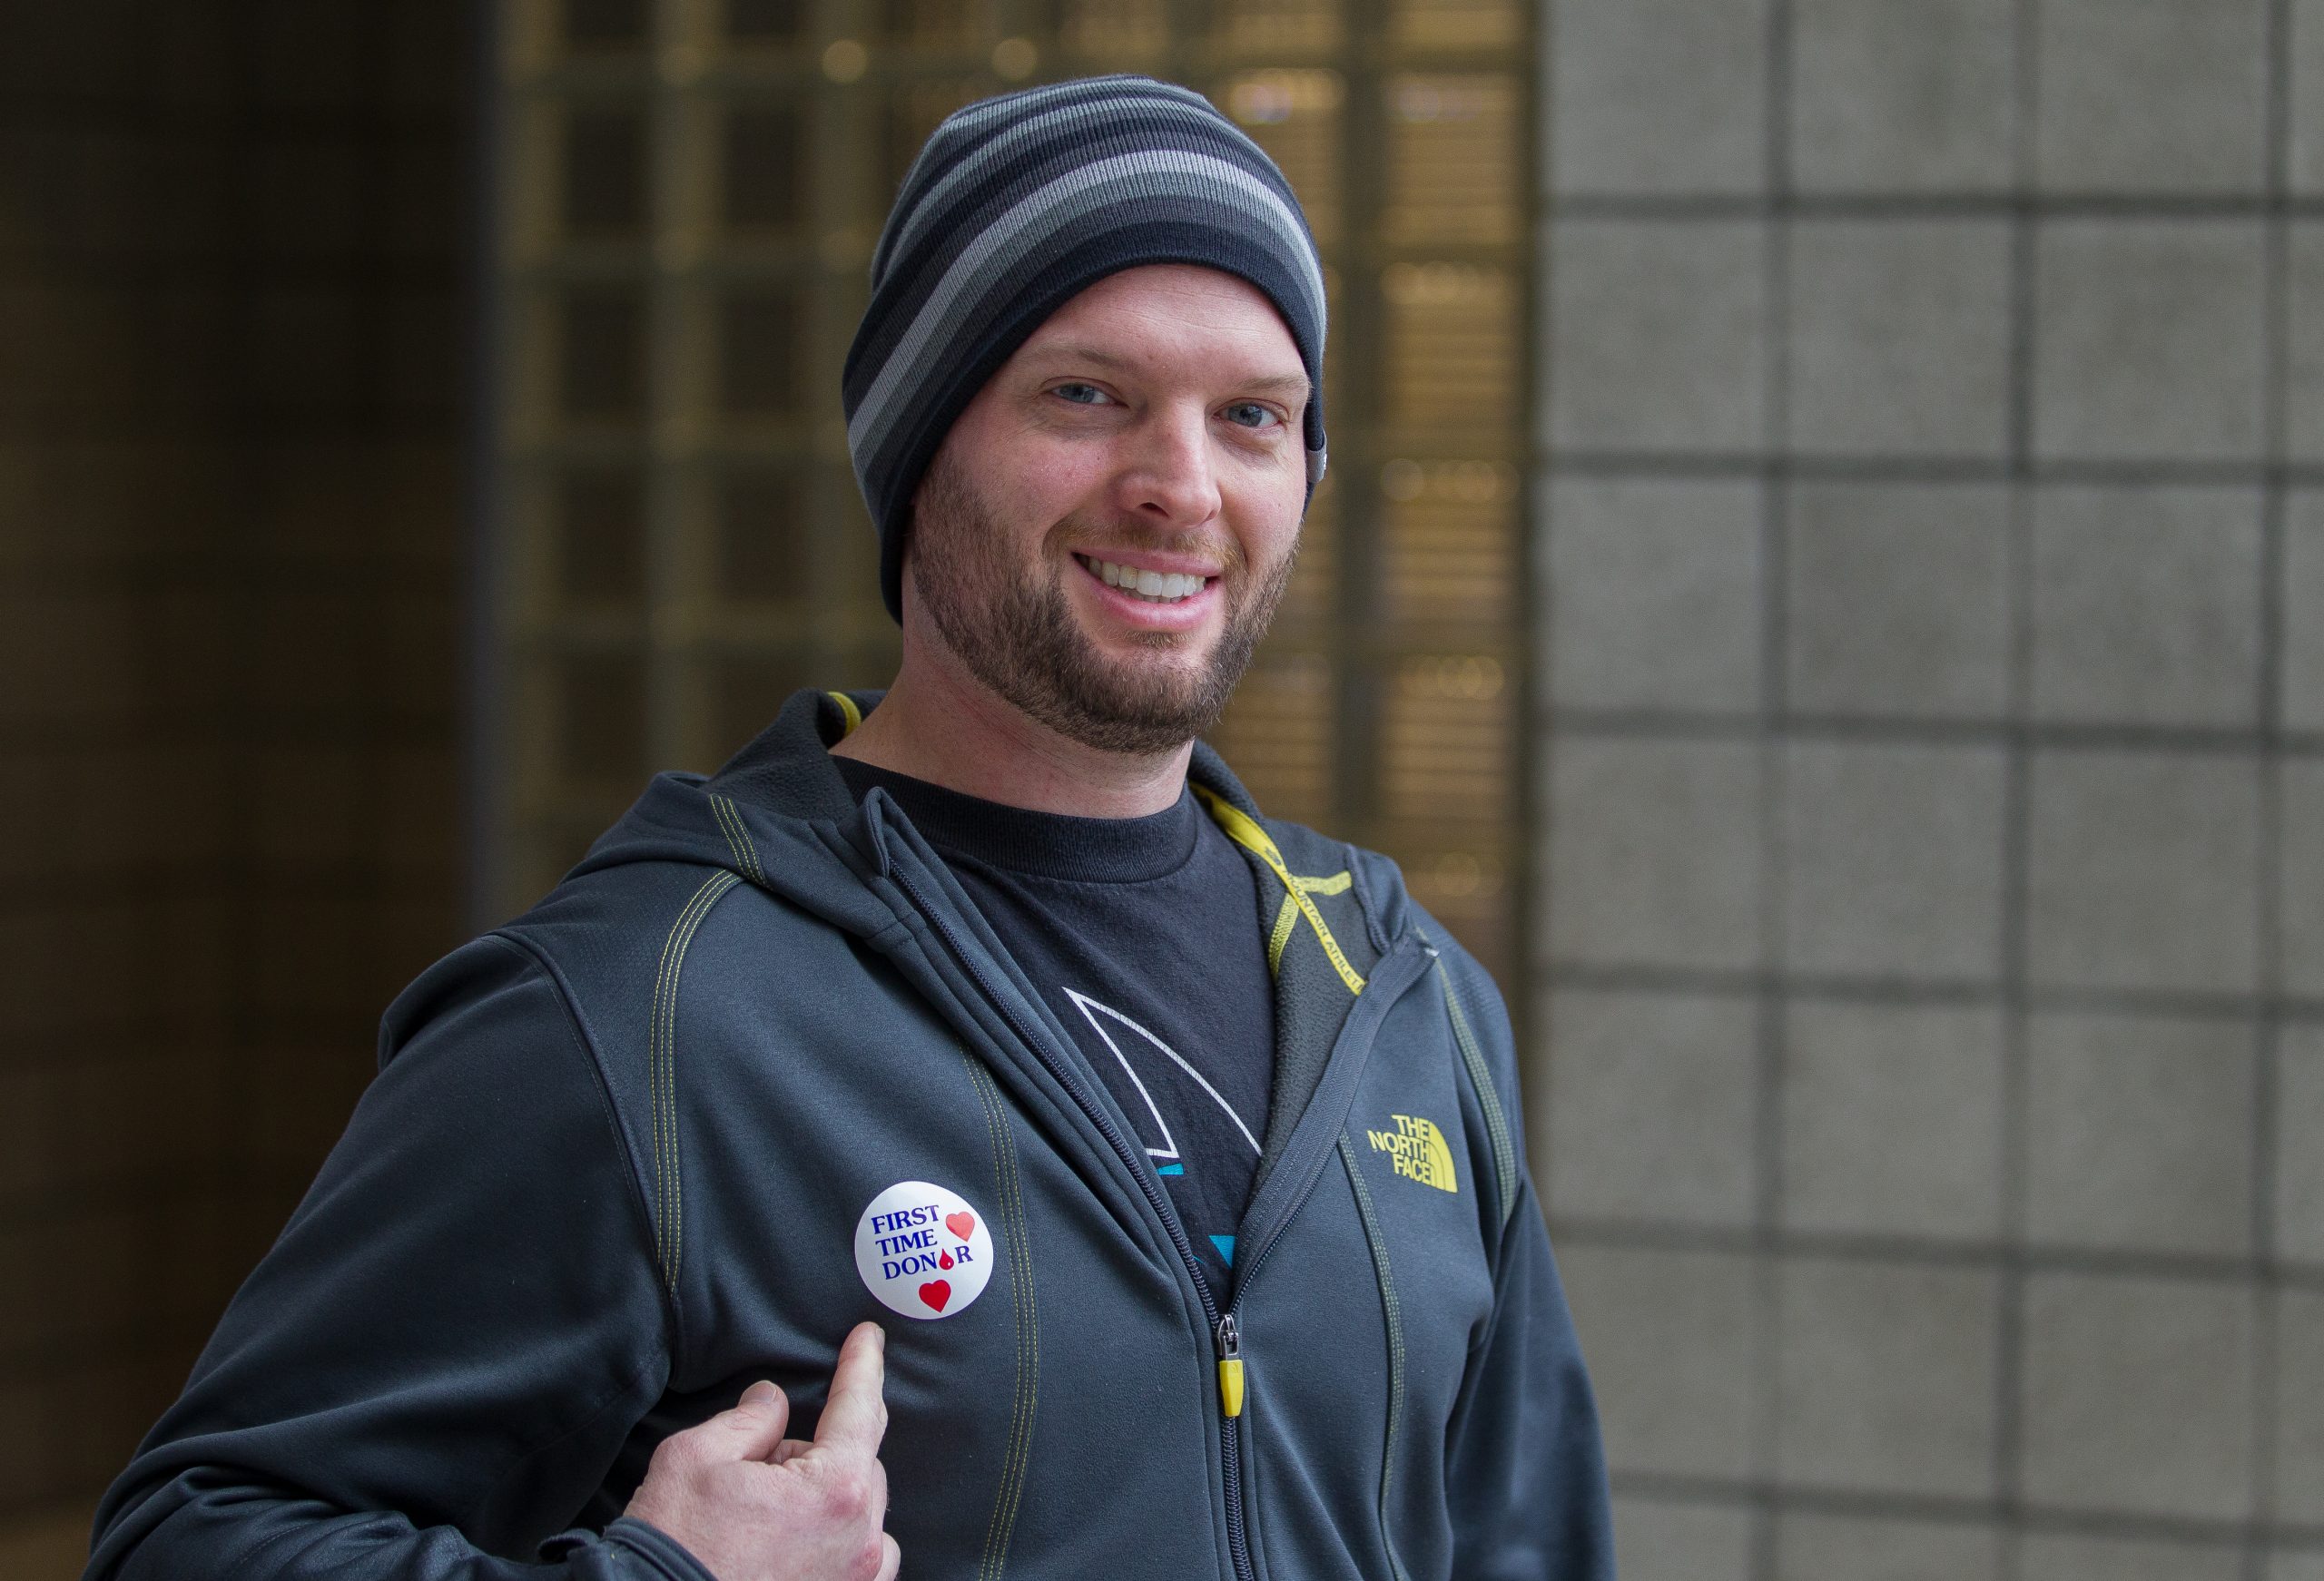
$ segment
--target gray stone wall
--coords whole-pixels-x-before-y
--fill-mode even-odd
[[[1625,1581],[2080,1581],[2080,1577],[2324,1581],[2324,0],[1550,0],[1543,61],[1538,779],[1542,801],[1531,1145],[1608,1423]]]

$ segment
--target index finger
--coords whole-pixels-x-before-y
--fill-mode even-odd
[[[888,1415],[881,1394],[884,1377],[884,1332],[874,1323],[863,1322],[852,1331],[840,1351],[827,1400],[816,1428],[815,1443],[821,1447],[858,1450],[875,1456],[884,1433]]]

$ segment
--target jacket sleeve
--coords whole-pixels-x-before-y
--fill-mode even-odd
[[[101,1504],[87,1581],[445,1581],[548,1576],[584,1581],[709,1581],[707,1573],[664,1535],[633,1522],[557,1534],[611,1514],[601,1490],[634,1426],[659,1397],[668,1372],[670,1323],[642,1198],[605,1089],[562,991],[537,957],[512,940],[493,936],[467,946],[421,976],[388,1012],[380,1071],[289,1225],[231,1301],[184,1390]]]
[[[1456,948],[1445,950],[1447,967],[1505,1112],[1516,1183],[1498,1230],[1494,1302],[1485,1328],[1477,1339],[1448,1429],[1446,1485],[1454,1543],[1453,1575],[1473,1581],[1612,1581],[1615,1574],[1606,1470],[1595,1404],[1541,1213],[1524,1162],[1513,1041],[1505,1012],[1489,977]]]

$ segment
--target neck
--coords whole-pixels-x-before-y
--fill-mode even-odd
[[[1184,787],[1192,742],[1154,755],[1109,752],[1087,746],[1044,726],[951,665],[935,662],[907,636],[903,663],[894,682],[876,709],[832,751],[980,799],[1039,811],[1084,817],[1118,819],[1148,816],[1174,805]]]

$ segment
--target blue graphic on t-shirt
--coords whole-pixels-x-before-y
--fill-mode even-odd
[[[1233,1266],[1236,1237],[1232,1235],[1211,1234],[1208,1238],[1218,1251],[1222,1261],[1229,1267]]]

